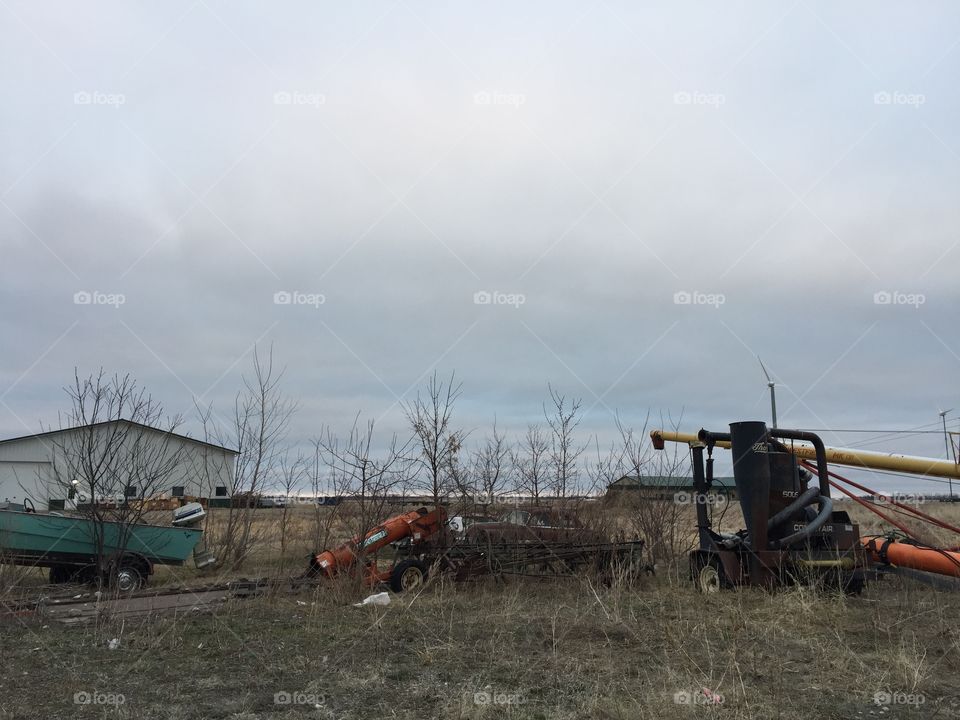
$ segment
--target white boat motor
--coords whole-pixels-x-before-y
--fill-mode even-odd
[[[190,502],[174,510],[172,525],[180,527],[191,527],[200,524],[206,516],[206,512],[201,504],[197,502]]]
[[[179,527],[193,527],[201,524],[207,513],[201,504],[197,502],[190,502],[174,510],[172,525]],[[206,549],[206,544],[204,541],[203,546],[197,545],[193,553],[195,566],[200,570],[216,563],[216,557]]]

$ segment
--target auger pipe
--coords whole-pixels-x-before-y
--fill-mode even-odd
[[[889,454],[840,448],[825,447],[826,462],[833,464],[879,470],[884,470],[937,477],[960,479],[960,466],[952,461],[895,454]],[[654,430],[650,433],[655,447],[661,447],[664,441],[691,444],[699,444],[706,441],[695,434],[661,430]],[[789,446],[796,457],[816,461],[816,450],[812,445],[794,443]],[[717,439],[712,443],[717,447],[730,449],[729,440]],[[722,438],[724,434],[715,433],[706,435],[711,440],[718,436]]]
[[[933,548],[922,547],[906,542],[899,542],[880,537],[861,538],[861,542],[870,555],[873,561],[900,567],[960,578],[960,554]]]

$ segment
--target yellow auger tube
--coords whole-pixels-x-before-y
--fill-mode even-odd
[[[950,461],[920,457],[827,447],[826,452],[827,463],[856,467],[956,479],[960,477],[960,466]],[[653,430],[650,435],[654,442],[663,441],[691,444],[700,444],[697,434],[660,430]],[[810,445],[789,441],[782,441],[790,446],[797,457],[809,460],[816,460],[815,449]],[[731,443],[724,441],[718,441],[715,446],[729,449]]]

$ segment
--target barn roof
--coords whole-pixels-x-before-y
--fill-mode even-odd
[[[41,438],[85,428],[97,427],[117,423],[122,423],[163,434],[197,444],[223,451],[237,456],[238,451],[213,443],[200,440],[181,434],[125,419],[103,421],[86,425],[80,425],[58,429],[0,440],[0,445],[28,439]]]

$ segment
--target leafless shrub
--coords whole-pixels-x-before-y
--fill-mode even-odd
[[[287,451],[284,445],[290,420],[296,409],[296,404],[282,393],[280,387],[283,372],[275,369],[272,348],[263,362],[254,350],[253,378],[244,378],[244,389],[236,397],[229,428],[219,427],[215,421],[212,408],[201,410],[200,415],[206,439],[219,444],[234,447],[238,452],[229,478],[231,502],[228,518],[219,535],[207,541],[217,548],[216,555],[222,564],[237,568],[241,566],[258,538],[254,532],[253,515],[259,496],[281,476],[281,463]],[[223,477],[224,468],[214,459],[205,469],[208,486],[213,486],[215,478]]]

